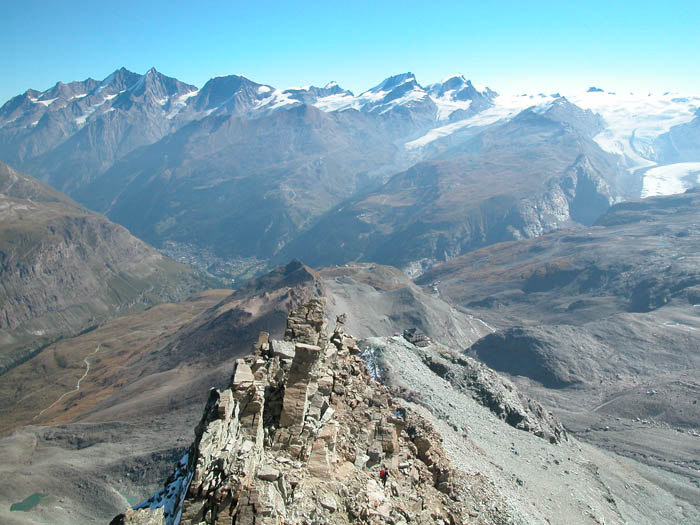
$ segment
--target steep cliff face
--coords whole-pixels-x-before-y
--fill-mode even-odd
[[[503,221],[503,231],[499,235],[504,240],[528,238],[536,237],[563,228],[577,224],[590,225],[614,203],[614,192],[610,186],[593,167],[587,156],[581,155],[566,171],[562,176],[549,182],[546,189],[534,196],[522,199],[512,208]]]
[[[477,515],[478,475],[470,480],[454,471],[442,447],[440,437],[431,424],[392,396],[387,388],[371,380],[355,340],[344,332],[344,317],[339,317],[333,334],[328,338],[322,300],[313,300],[290,315],[284,341],[272,340],[263,332],[255,347],[255,355],[237,361],[230,388],[220,391],[212,390],[193,444],[162,491],[133,510],[114,519],[113,523],[233,523],[240,524],[281,523],[462,523]],[[508,521],[498,510],[481,510],[481,522],[496,523]],[[380,475],[382,468],[389,472],[385,481]]]
[[[134,237],[125,229],[83,208],[65,196],[30,177],[0,163],[0,373],[22,360],[37,347],[62,335],[75,333],[100,323],[118,313],[124,313],[168,300],[179,300],[204,286],[203,278],[191,270],[162,256],[152,248]]]

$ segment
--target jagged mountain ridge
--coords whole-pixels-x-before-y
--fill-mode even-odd
[[[60,83],[53,88],[42,93],[31,90],[7,102],[0,110],[0,153],[2,160],[29,172],[60,190],[74,196],[77,189],[97,176],[123,155],[137,148],[151,143],[173,131],[174,126],[171,120],[181,101],[191,95],[195,88],[151,69],[145,75],[138,75],[122,68],[99,82],[90,79],[65,85]]]
[[[5,375],[2,396],[17,401],[0,412],[2,433],[16,428],[15,436],[1,442],[0,451],[7,460],[4,472],[13,472],[22,454],[16,455],[17,446],[22,450],[39,440],[35,463],[43,466],[22,477],[22,482],[0,490],[9,508],[28,486],[65,499],[64,509],[71,508],[83,517],[115,514],[123,503],[119,493],[145,497],[158,472],[167,458],[182,451],[182,441],[196,422],[208,389],[213,385],[225,387],[234,359],[246,354],[261,328],[281,339],[289,309],[321,293],[338,309],[345,306],[349,297],[355,304],[351,312],[366,310],[359,305],[372,306],[373,314],[360,322],[366,335],[393,333],[416,323],[435,340],[458,341],[460,346],[479,338],[479,322],[452,312],[448,306],[424,294],[396,269],[377,267],[335,268],[325,277],[296,262],[253,281],[209,308],[201,309],[209,297],[151,309],[144,315],[117,319],[85,335],[58,343]],[[57,523],[74,520],[73,515],[52,510],[50,521]],[[119,472],[120,483],[105,483],[105,473]],[[90,363],[89,374],[80,382],[80,392],[72,391],[86,369],[86,359]],[[435,308],[434,316],[418,319],[426,309]],[[96,497],[82,500],[86,486]],[[95,446],[76,448],[76,443],[91,443]],[[19,427],[28,423],[49,427]],[[185,311],[192,319],[181,321]],[[455,333],[444,334],[446,327]],[[343,285],[352,291],[346,295]]]
[[[333,521],[381,519],[391,513],[418,513],[413,518],[423,521],[433,514],[456,516],[467,513],[446,496],[458,492],[452,471],[428,423],[404,413],[384,391],[366,388],[368,376],[361,359],[351,356],[359,353],[355,340],[345,334],[341,319],[330,337],[326,332],[322,302],[314,301],[290,313],[284,341],[272,340],[264,332],[256,344],[256,355],[250,359],[237,361],[230,388],[221,392],[212,391],[181,479],[170,482],[170,488],[146,503],[146,507],[163,506],[164,523],[211,522],[229,518],[237,523],[276,522],[282,519],[294,523],[324,516]],[[423,481],[420,493],[423,500],[420,510],[409,504],[389,501],[377,490],[381,487],[363,467],[380,464],[398,470],[400,460]],[[143,513],[137,511],[117,518],[116,523],[137,523]],[[420,448],[406,446],[400,434],[404,425]],[[375,409],[371,415],[356,398],[361,390]],[[302,495],[313,490],[325,492],[315,501]],[[324,489],[323,479],[336,478],[332,492]],[[363,444],[361,428],[368,426],[367,419],[375,427],[364,433],[368,443]],[[392,481],[403,493],[409,486]],[[339,502],[335,493],[342,490],[346,496]],[[363,500],[380,499],[378,503],[363,504]],[[355,472],[365,475],[354,483]]]
[[[239,75],[212,78],[200,89],[164,75],[152,68],[142,76],[122,68],[100,81],[92,79],[64,84],[60,82],[48,90],[41,92],[31,89],[11,99],[0,108],[0,159],[35,174],[43,180],[72,195],[84,184],[97,177],[117,160],[137,148],[154,142],[187,124],[211,115],[256,118],[305,104],[314,105],[324,110],[334,110],[354,108],[366,113],[386,113],[412,106],[412,100],[400,100],[407,86],[418,91],[427,102],[432,114],[424,116],[426,122],[450,117],[438,113],[436,104],[410,74],[413,84],[394,85],[387,81],[357,97],[335,84],[322,88],[312,86],[279,90],[268,85],[260,84]],[[459,99],[478,98],[481,106],[496,94],[490,91],[480,93],[472,88],[459,91]],[[446,97],[434,84],[437,102]],[[415,131],[415,126],[409,125],[408,132]]]

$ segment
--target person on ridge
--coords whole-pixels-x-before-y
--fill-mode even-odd
[[[380,480],[382,481],[384,488],[386,485],[387,479],[389,475],[389,473],[387,469],[386,468],[382,468],[379,474]]]

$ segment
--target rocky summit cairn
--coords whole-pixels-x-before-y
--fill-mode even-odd
[[[116,517],[112,523],[160,523],[248,525],[259,524],[386,523],[398,524],[415,523],[463,524],[470,519],[460,494],[464,489],[443,450],[440,437],[428,422],[391,397],[387,389],[370,378],[355,340],[344,332],[345,315],[339,317],[332,335],[327,334],[323,300],[312,300],[289,315],[284,341],[271,340],[266,332],[261,333],[251,356],[236,361],[230,388],[220,391],[212,389],[196,434],[195,441],[164,489],[135,509]],[[379,478],[382,468],[389,472],[386,479]]]

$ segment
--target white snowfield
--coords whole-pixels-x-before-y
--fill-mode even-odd
[[[465,128],[486,126],[501,121],[509,120],[524,110],[531,107],[538,111],[545,109],[554,99],[550,97],[523,95],[500,95],[493,99],[494,105],[487,109],[465,119],[432,129],[422,136],[405,144],[406,149],[413,150],[422,148],[434,141],[445,137]]]
[[[684,162],[660,166],[650,169],[644,174],[643,185],[641,196],[642,198],[660,195],[667,195],[681,193],[694,186],[700,184],[700,162]]]
[[[458,110],[469,110],[472,100],[460,101],[462,100],[454,100],[455,90],[446,91],[443,97],[430,97],[436,105],[438,109],[437,118],[440,121],[447,120],[451,114]]]
[[[255,105],[255,109],[275,110],[290,105],[296,105],[300,103],[296,99],[292,98],[293,93],[275,89],[272,91],[271,95],[261,100]]]
[[[54,102],[59,98],[54,98],[45,100],[31,99],[30,97],[31,102],[44,105],[46,107],[50,106],[53,102]]]
[[[322,111],[327,112],[338,111],[351,108],[357,98],[347,93],[340,93],[338,94],[330,95],[326,97],[319,98],[313,105]]]
[[[628,168],[632,171],[644,167],[654,166],[652,143],[658,136],[669,131],[673,126],[689,122],[694,118],[695,112],[700,105],[700,97],[687,97],[674,93],[667,93],[663,95],[651,95],[621,94],[594,92],[581,92],[565,96],[569,101],[583,109],[588,109],[598,114],[605,120],[606,128],[595,137],[596,142],[606,151],[622,156]],[[481,126],[492,124],[501,120],[508,120],[529,107],[539,111],[546,109],[556,98],[550,95],[500,95],[493,99],[494,105],[486,110],[463,120],[432,129],[423,136],[406,144],[407,149],[419,148],[466,127]]]
[[[566,96],[568,100],[583,109],[589,109],[603,118],[606,127],[593,138],[602,149],[619,156],[624,166],[631,172],[644,168],[650,168],[644,176],[642,197],[677,193],[700,183],[696,176],[698,163],[690,162],[657,167],[656,154],[653,148],[654,141],[673,127],[693,120],[700,105],[700,97],[671,93],[660,95],[648,94],[592,92],[585,91]],[[499,95],[493,99],[493,106],[481,112],[464,119],[431,129],[424,135],[405,144],[405,148],[410,151],[418,151],[435,141],[467,128],[486,126],[511,119],[525,109],[531,108],[537,112],[545,111],[556,98],[550,95]]]
[[[628,169],[632,172],[638,169],[655,165],[653,146],[653,141],[659,136],[669,131],[671,127],[691,121],[700,103],[700,97],[690,97],[675,93],[666,93],[662,95],[649,94],[585,92],[573,95],[568,100],[584,109],[588,109],[601,115],[606,123],[606,129],[595,137],[596,142],[606,151],[622,156]]]

